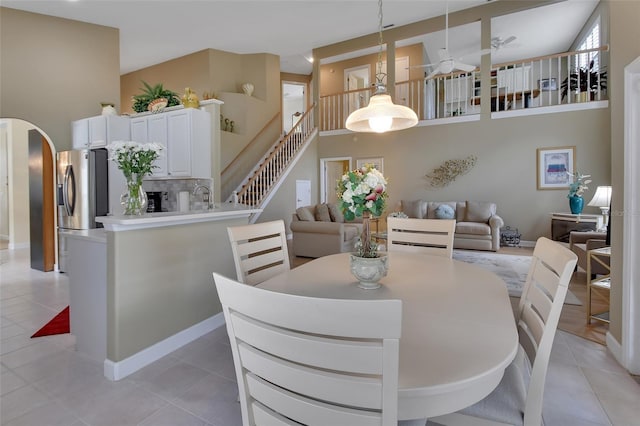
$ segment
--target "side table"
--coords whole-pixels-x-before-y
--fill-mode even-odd
[[[603,215],[583,214],[577,215],[569,213],[551,213],[551,236],[553,241],[569,242],[569,236],[571,231],[595,231],[603,227]]]
[[[609,291],[611,282],[610,275],[610,265],[611,247],[601,247],[603,248],[592,249],[587,252],[587,323],[590,324],[592,319],[607,323],[609,323],[609,311],[593,314],[591,305],[592,290],[604,290]],[[592,262],[596,262],[606,269],[608,273],[604,275],[601,275],[593,279],[591,277]],[[607,258],[608,262],[603,261]]]

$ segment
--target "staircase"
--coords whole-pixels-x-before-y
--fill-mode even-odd
[[[293,167],[318,132],[313,122],[315,105],[305,112],[289,133],[274,143],[263,160],[259,162],[235,190],[238,198],[238,203],[257,208],[264,208],[268,203]],[[249,219],[249,223],[255,223],[260,214],[255,212]],[[226,202],[233,202],[233,194],[227,198]]]

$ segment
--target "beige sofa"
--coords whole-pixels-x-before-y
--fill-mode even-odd
[[[453,219],[457,220],[454,238],[454,248],[497,251],[500,247],[500,228],[504,226],[504,220],[496,214],[496,204],[491,202],[469,201],[442,202],[419,200],[407,201],[403,200],[398,209],[410,217],[415,218],[442,219]]]
[[[323,204],[315,206],[309,206],[298,208],[292,216],[290,227],[292,234],[292,250],[295,256],[315,258],[337,253],[353,251],[354,244],[362,230],[362,224],[357,220],[353,222],[345,222],[344,217],[336,204]]]

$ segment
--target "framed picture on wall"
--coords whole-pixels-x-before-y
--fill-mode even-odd
[[[357,159],[356,162],[356,167],[359,168],[363,167],[366,164],[372,164],[376,169],[382,173],[384,173],[383,170],[383,160],[382,156],[377,158],[367,158]]]
[[[574,171],[576,147],[575,146],[544,148],[537,148],[537,190],[556,189],[568,189],[572,179],[571,175]]]
[[[553,91],[557,90],[557,82],[556,78],[546,78],[548,79],[544,79],[538,80],[539,89],[542,91]]]

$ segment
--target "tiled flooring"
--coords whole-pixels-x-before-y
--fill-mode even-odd
[[[29,269],[28,250],[0,250],[1,399],[0,414],[1,425],[74,425],[147,425],[207,425],[230,426],[241,424],[240,414],[230,349],[224,329],[218,329],[121,381],[111,382],[103,377],[101,363],[89,360],[74,351],[74,338],[70,334],[29,339],[32,334],[68,304],[68,283],[65,275],[54,272],[44,273]],[[554,342],[545,395],[544,415],[547,426],[598,425],[640,425],[640,385],[620,367],[602,345],[559,331]]]

